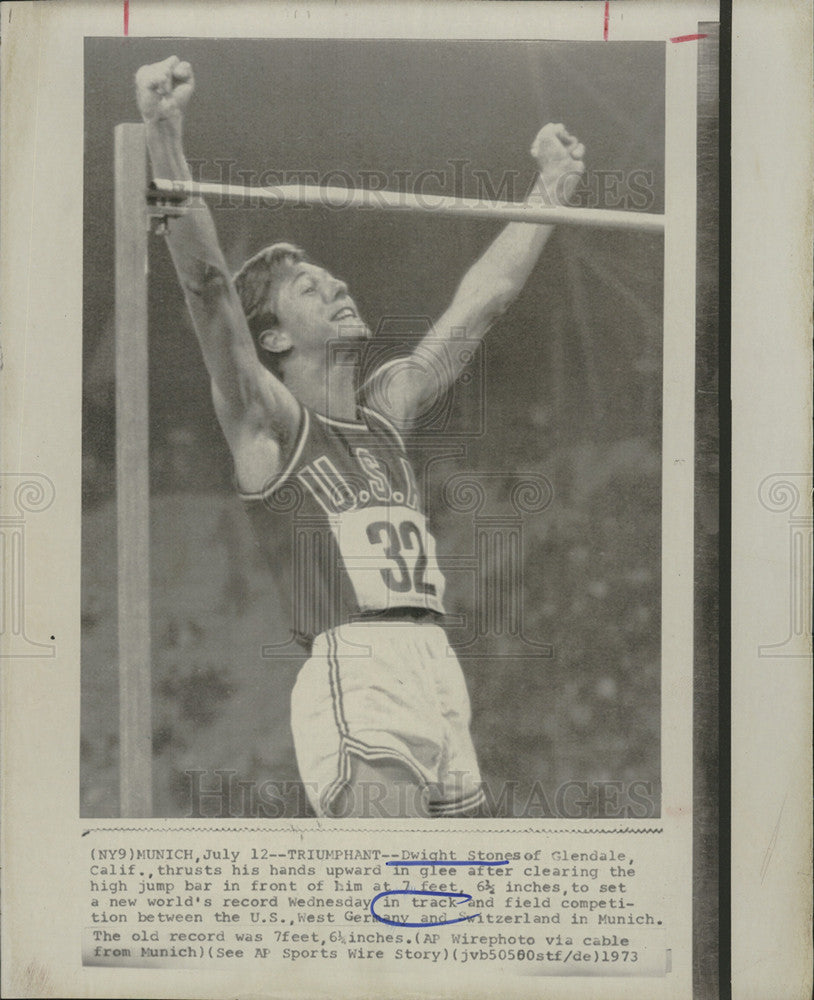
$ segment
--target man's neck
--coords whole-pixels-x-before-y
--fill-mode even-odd
[[[333,365],[329,367],[323,362],[309,362],[298,358],[298,363],[285,371],[285,384],[302,404],[336,420],[353,421],[357,420],[356,373],[356,365]]]

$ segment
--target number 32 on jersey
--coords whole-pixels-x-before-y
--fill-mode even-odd
[[[377,610],[401,606],[418,606],[443,613],[444,579],[437,565],[434,540],[427,528],[425,517],[420,511],[404,506],[370,506],[341,514],[330,520],[346,572],[352,582],[361,610]]]

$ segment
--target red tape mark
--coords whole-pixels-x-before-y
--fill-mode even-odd
[[[129,0],[124,0],[123,7],[123,31],[125,36],[127,36],[129,32]]]
[[[604,40],[608,40],[609,20],[609,4],[610,0],[605,0],[604,11],[604,21],[603,36]]]
[[[707,34],[689,34],[687,35],[677,36],[670,38],[670,42],[675,43],[699,40],[709,37]]]

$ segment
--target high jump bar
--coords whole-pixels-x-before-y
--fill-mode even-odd
[[[444,216],[635,231],[654,233],[664,233],[665,219],[663,215],[629,211],[532,205],[512,202],[459,198],[441,195],[310,185],[286,185],[265,187],[156,179],[148,192],[148,200],[165,198],[181,204],[184,198],[207,195],[219,197],[226,201],[234,199],[278,206],[285,203],[340,208],[374,209]]]

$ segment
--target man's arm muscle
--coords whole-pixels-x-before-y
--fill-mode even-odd
[[[479,340],[521,292],[554,228],[549,225],[510,222],[464,276],[450,305],[402,365],[394,364],[387,373],[387,407],[377,397],[377,389],[382,386],[375,371],[366,388],[373,403],[386,411],[391,419],[408,428],[413,418],[441,391],[445,391],[464,367],[456,351],[447,351],[447,344],[454,339]],[[560,204],[570,192],[584,169],[584,146],[560,124],[544,126],[536,138],[531,151],[541,169],[535,186],[527,201],[532,204]]]
[[[275,442],[285,447],[296,431],[300,408],[289,391],[260,363],[243,311],[218,240],[210,209],[198,198],[191,201],[188,212],[170,223],[167,241],[211,378],[215,410],[238,465],[245,464],[245,450],[258,435],[263,436],[264,465],[276,457],[267,451],[279,452]],[[194,87],[190,66],[173,57],[161,63],[141,68],[135,78],[139,105],[146,124],[148,148],[155,176],[178,180],[192,180],[182,147],[182,115]]]

